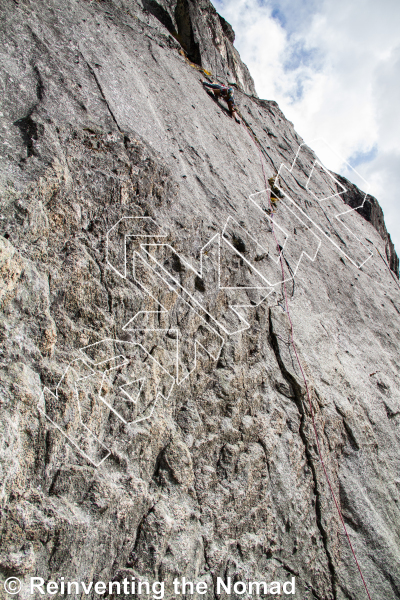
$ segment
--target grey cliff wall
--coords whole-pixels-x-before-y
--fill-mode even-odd
[[[1,17],[0,300],[1,525],[0,578],[19,577],[23,586],[16,598],[29,599],[28,579],[90,581],[132,578],[166,581],[166,598],[175,598],[170,582],[178,576],[207,582],[208,592],[186,597],[216,599],[216,577],[247,581],[296,581],[296,599],[361,600],[367,597],[318,455],[312,411],[328,476],[372,599],[400,599],[400,393],[400,294],[397,259],[376,200],[368,197],[361,209],[336,218],[365,197],[348,182],[315,168],[315,157],[274,102],[258,99],[250,76],[233,46],[234,32],[207,1],[121,0],[1,0]],[[236,100],[245,125],[237,125],[225,109],[203,90],[201,68],[236,81]],[[278,223],[274,233],[284,250],[286,287],[297,348],[310,390],[311,408],[293,348],[271,217]],[[261,166],[262,155],[275,200],[272,216]]]
[[[347,188],[348,192],[344,197],[345,202],[354,209],[362,205],[357,211],[378,230],[385,244],[385,256],[392,271],[399,279],[399,260],[395,250],[394,245],[388,232],[385,225],[383,212],[375,197],[368,196],[363,203],[363,195],[357,187],[345,178],[339,175],[335,175],[339,182]]]

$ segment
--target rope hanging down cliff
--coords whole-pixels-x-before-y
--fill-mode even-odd
[[[274,225],[273,208],[269,193],[268,195],[270,205],[272,230],[279,255],[281,269],[286,311],[288,317],[290,328],[290,343],[293,349],[304,383],[310,411],[319,457],[327,483],[334,501],[336,509],[344,530],[347,539],[353,556],[369,600],[372,600],[358,560],[352,544],[350,538],[342,513],[326,468],[322,452],[318,433],[316,425],[310,390],[294,339],[294,328],[290,313],[288,296],[286,286],[283,259],[284,261],[283,253],[275,233]],[[244,129],[249,136],[259,152],[265,186],[267,193],[269,189],[268,180],[265,170],[262,151],[258,140],[255,140],[242,120],[242,125]]]
[[[276,236],[274,225],[274,207],[271,200],[271,195],[267,194],[270,206],[272,230],[279,256],[282,275],[285,305],[290,327],[290,343],[293,349],[302,377],[306,391],[318,453],[319,459],[339,517],[355,562],[360,575],[369,600],[372,600],[371,596],[351,541],[342,513],[326,468],[315,420],[315,416],[309,386],[300,359],[294,339],[294,328],[290,313],[288,296],[285,279],[284,264],[285,259],[283,253]],[[266,191],[270,190],[268,179],[265,170],[262,146],[241,115],[237,110],[233,99],[233,104],[229,105],[229,94],[228,89],[230,89],[233,97],[233,89],[223,85],[202,81],[203,86],[211,89],[215,92],[223,89],[223,96],[226,100],[232,117],[234,111],[236,121],[241,124],[257,149],[260,157],[264,182]],[[215,94],[218,99],[220,94]],[[236,115],[240,115],[241,119]]]

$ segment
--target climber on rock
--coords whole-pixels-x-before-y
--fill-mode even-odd
[[[214,95],[217,100],[221,97],[227,102],[229,111],[231,116],[235,118],[236,122],[240,123],[240,120],[238,116],[234,98],[234,92],[233,88],[221,84],[215,83],[210,83],[204,79],[202,82],[203,86],[213,91]]]

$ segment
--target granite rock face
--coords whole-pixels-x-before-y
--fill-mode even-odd
[[[159,0],[144,0],[143,8],[160,22],[181,45],[190,60],[212,73],[218,78],[235,84],[248,94],[256,95],[254,83],[246,66],[242,62],[238,53],[233,45],[235,34],[230,24],[219,14],[208,0],[198,0],[194,2],[187,0]]]
[[[55,581],[121,581],[125,578],[165,582],[165,598],[176,598],[171,583],[176,576],[207,583],[207,594],[187,594],[187,598],[243,598],[243,594],[217,595],[216,578],[235,581],[296,581],[295,599],[360,600],[367,596],[329,487],[330,482],[372,599],[400,597],[400,355],[400,294],[397,259],[377,202],[321,166],[273,101],[259,100],[249,74],[233,46],[234,32],[207,1],[168,1],[1,0],[0,64],[2,90],[0,196],[1,410],[1,523],[0,578],[17,577],[23,582],[18,598],[30,598],[29,577]],[[203,90],[201,68],[236,81],[236,98],[244,125],[234,123],[222,102],[218,103]],[[291,339],[290,316],[295,343],[310,393],[310,403]],[[283,248],[284,286],[276,243]],[[326,473],[319,458],[316,429]]]
[[[385,256],[391,270],[398,278],[399,274],[399,260],[397,255],[390,235],[387,230],[385,225],[383,212],[375,197],[369,196],[364,200],[362,192],[353,184],[344,177],[338,175],[334,175],[340,183],[345,186],[348,191],[344,196],[344,201],[354,209],[358,209],[358,212],[377,229],[385,243]]]

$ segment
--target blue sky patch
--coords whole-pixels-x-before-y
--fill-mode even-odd
[[[289,36],[300,31],[306,27],[316,12],[317,12],[320,5],[317,0],[261,0],[261,5],[268,6],[272,9],[271,16],[278,21],[282,28],[286,31]]]
[[[283,12],[277,7],[272,10],[271,17],[279,22],[284,30],[286,25],[287,21],[287,20]]]
[[[300,68],[301,67],[311,67],[314,71],[318,71],[322,65],[322,59],[320,51],[316,48],[306,48],[303,41],[299,41],[289,46],[287,50],[286,57],[283,66],[285,72],[292,71]]]
[[[368,163],[375,159],[378,153],[378,147],[376,143],[370,150],[366,151],[359,150],[353,153],[348,159],[348,163],[354,168],[362,164]]]

